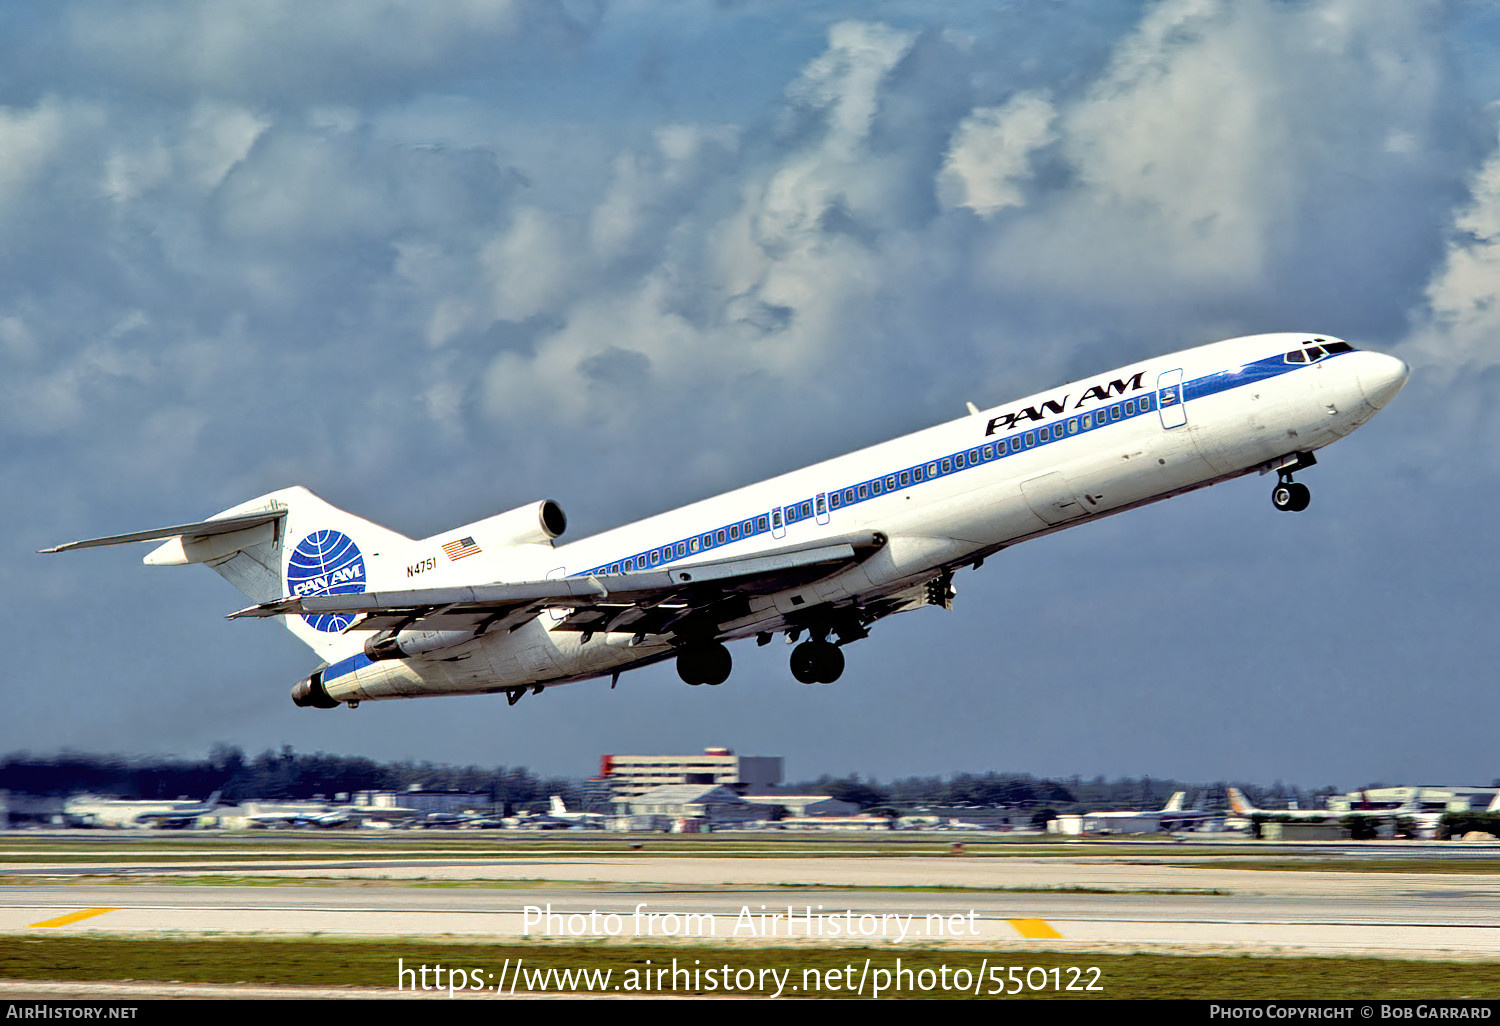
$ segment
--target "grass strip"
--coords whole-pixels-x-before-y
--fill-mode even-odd
[[[517,992],[586,992],[576,977],[564,985],[560,973],[589,972],[600,989],[616,993],[757,994],[781,993],[796,996],[849,997],[862,979],[867,997],[883,970],[889,996],[934,998],[991,997],[1019,988],[1011,997],[1142,999],[1316,999],[1333,1000],[1500,999],[1500,963],[1413,961],[1364,958],[1221,956],[1031,952],[898,951],[863,947],[786,949],[688,947],[446,944],[420,941],[348,942],[311,940],[0,938],[0,977],[8,980],[125,981],[321,986],[361,990],[405,986],[445,997],[450,983],[463,990],[504,987],[517,980]],[[398,967],[409,971],[398,982]]]

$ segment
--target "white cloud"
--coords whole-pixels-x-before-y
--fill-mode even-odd
[[[1051,104],[1037,95],[1021,94],[1003,106],[976,108],[958,125],[938,179],[938,194],[946,207],[965,207],[986,218],[1025,202],[1021,183],[1031,176],[1031,153],[1057,139],[1052,127],[1055,112]]]
[[[1469,203],[1455,213],[1452,226],[1454,235],[1446,247],[1445,257],[1426,287],[1427,314],[1407,349],[1408,356],[1425,364],[1454,368],[1467,363],[1488,365],[1500,362],[1500,148],[1496,149],[1472,176]]]
[[[80,138],[96,132],[103,126],[103,112],[98,106],[47,95],[30,109],[0,108],[0,218],[26,204],[26,196],[51,181],[51,172],[65,157],[68,146]]]
[[[72,4],[63,16],[70,51],[125,80],[158,89],[310,99],[348,97],[400,87],[418,73],[447,68],[470,68],[531,30],[561,34],[586,31],[586,25],[547,0],[450,0],[436,5],[413,0],[328,0],[312,5],[286,0],[143,0],[125,7],[106,2]]]
[[[608,261],[655,251],[659,235],[680,220],[709,175],[728,168],[738,146],[740,132],[736,125],[706,126],[675,124],[658,128],[653,134],[654,150],[643,154],[628,150],[615,159],[610,185],[589,218],[589,247],[598,260]]]
[[[544,312],[550,312],[571,287],[580,269],[574,258],[579,244],[547,213],[529,205],[517,209],[507,230],[484,248],[481,258],[491,293],[493,316],[500,320],[518,322]]]

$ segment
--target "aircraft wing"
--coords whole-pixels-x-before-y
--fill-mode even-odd
[[[590,632],[664,633],[683,620],[694,619],[723,623],[748,613],[748,599],[819,580],[859,563],[886,544],[880,532],[861,533],[732,558],[677,565],[657,571],[470,586],[284,598],[235,612],[230,618],[294,615],[342,614],[359,616],[349,630],[491,631],[518,627],[548,608],[571,610],[556,629]]]

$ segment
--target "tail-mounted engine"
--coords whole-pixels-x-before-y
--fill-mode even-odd
[[[467,530],[487,548],[531,544],[548,544],[563,533],[567,525],[567,519],[560,505],[553,500],[547,499],[501,513],[469,526]]]
[[[471,631],[425,631],[421,630],[401,631],[386,630],[378,633],[367,641],[364,647],[365,655],[373,661],[408,658],[458,646],[474,639],[475,633]]]
[[[297,683],[291,690],[291,696],[295,706],[303,708],[310,707],[326,709],[335,708],[340,704],[330,697],[323,685],[323,670],[320,669]]]

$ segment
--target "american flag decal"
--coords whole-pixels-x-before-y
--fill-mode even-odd
[[[481,550],[472,537],[466,537],[442,545],[444,550],[450,560],[456,560],[479,553]]]

